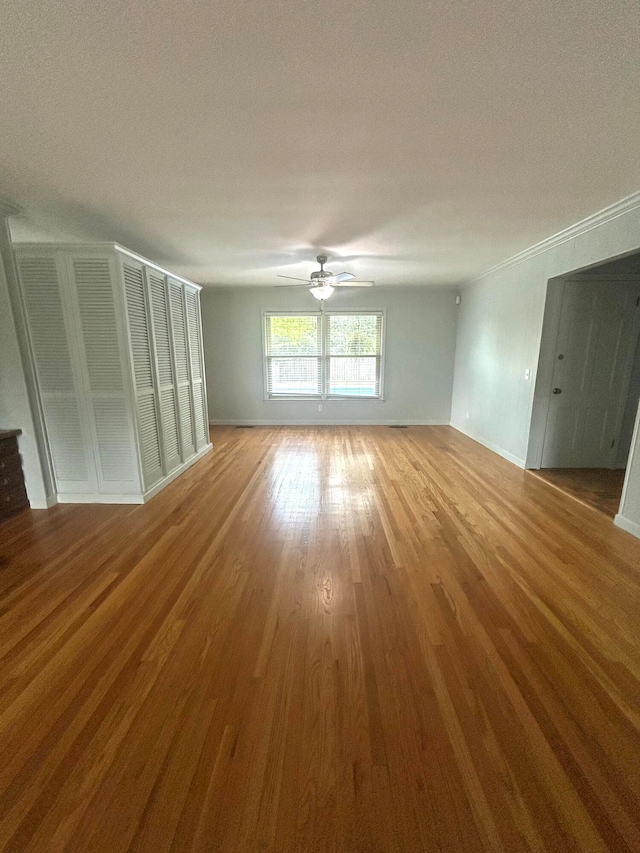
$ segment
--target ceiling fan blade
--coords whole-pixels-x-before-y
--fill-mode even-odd
[[[332,286],[337,287],[371,287],[376,283],[372,281],[349,281],[347,282],[337,282]]]
[[[295,277],[283,275],[278,274],[277,277],[280,277],[290,279],[296,281],[304,282],[308,284],[310,283],[308,279],[303,279]]]
[[[348,280],[355,279],[355,275],[351,273],[347,272],[342,272],[337,274],[333,277],[335,282],[347,281]]]
[[[308,282],[307,282],[303,284],[295,284],[273,285],[278,288],[285,288],[304,287],[308,287],[310,286]]]

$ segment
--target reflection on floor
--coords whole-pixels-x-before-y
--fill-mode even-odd
[[[447,426],[371,427],[258,427],[247,431],[219,425],[211,430],[213,450],[145,505],[60,504],[48,510],[25,511],[1,523],[0,534],[0,851],[7,853],[365,853],[640,852],[640,539]]]
[[[623,486],[625,470],[599,469],[581,469],[559,468],[557,469],[542,469],[530,472],[577,500],[613,518],[618,511]]]

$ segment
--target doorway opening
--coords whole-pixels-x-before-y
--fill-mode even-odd
[[[549,281],[532,418],[532,429],[527,465],[537,477],[590,507],[613,518],[619,509],[640,395],[640,253],[590,269]]]

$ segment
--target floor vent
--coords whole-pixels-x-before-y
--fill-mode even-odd
[[[407,425],[389,425],[389,428],[392,429],[406,429],[408,428]]]
[[[238,429],[253,429],[254,427],[254,425],[236,425],[235,428]]]

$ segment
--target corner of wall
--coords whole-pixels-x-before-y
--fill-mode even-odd
[[[33,508],[45,508],[55,502],[52,473],[50,469],[44,436],[44,427],[40,412],[33,369],[31,363],[17,278],[7,217],[18,210],[0,200],[0,300],[3,304],[2,317],[2,351],[0,380],[2,385],[4,414],[4,427],[22,429],[19,444],[28,498]]]
[[[539,424],[534,422],[534,381],[543,378],[538,375],[548,281],[559,276],[638,251],[640,247],[640,193],[636,193],[491,269],[465,287],[458,317],[451,420],[453,426],[518,465],[533,462]],[[631,475],[630,482],[637,479],[640,511],[640,460],[636,474]]]

